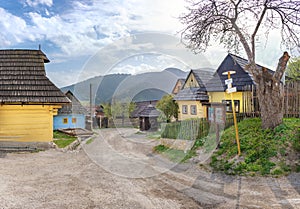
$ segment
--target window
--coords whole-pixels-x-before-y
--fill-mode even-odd
[[[197,113],[197,106],[195,105],[191,105],[190,107],[190,111],[192,115],[196,115]]]
[[[182,113],[184,114],[188,114],[188,106],[186,105],[182,105]]]
[[[72,122],[73,124],[77,123],[77,118],[72,118]]]
[[[63,124],[68,124],[68,118],[63,118]]]
[[[232,110],[232,104],[231,100],[223,100],[222,102],[226,104],[226,112],[230,113],[234,112]],[[235,112],[238,113],[240,112],[240,101],[238,100],[234,100]]]

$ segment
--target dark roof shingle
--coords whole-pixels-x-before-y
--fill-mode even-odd
[[[158,117],[160,115],[160,111],[159,111],[151,104],[149,104],[144,110],[139,113],[139,117]]]
[[[61,114],[76,114],[87,115],[88,113],[87,109],[86,109],[74,95],[71,91],[67,91],[65,94],[71,101],[72,103],[67,104],[63,105],[61,109],[58,110],[58,113]]]
[[[218,68],[212,79],[207,83],[206,87],[207,91],[211,92],[218,91],[224,91],[227,89],[227,85],[225,85],[225,80],[227,79],[227,75],[223,75],[224,72],[226,72],[230,70],[236,71],[236,73],[230,76],[233,80],[233,85],[235,88],[236,86],[238,91],[243,91],[243,87],[249,85],[251,85],[255,84],[252,75],[245,70],[247,63],[248,65],[248,60],[240,57],[236,55],[229,53],[226,57],[222,62]],[[262,66],[257,64],[256,66],[260,71],[262,68]],[[274,72],[268,69],[269,73],[273,73]]]
[[[70,103],[69,99],[46,77],[46,71],[45,73],[44,63],[48,63],[49,60],[44,53],[40,50],[8,49],[10,50],[0,50],[0,103],[26,103],[53,104],[51,103],[59,104]]]
[[[209,99],[209,98],[206,92],[201,90],[201,88],[183,88],[185,89],[181,89],[174,97],[174,100],[179,101],[208,101]]]

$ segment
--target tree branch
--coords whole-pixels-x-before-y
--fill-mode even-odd
[[[275,72],[273,75],[273,79],[278,82],[280,81],[285,71],[287,64],[288,61],[290,57],[288,53],[289,52],[284,52],[283,56],[280,58]]]
[[[257,23],[253,33],[252,34],[251,38],[252,54],[254,61],[255,59],[255,37],[258,31],[260,26],[261,26],[262,21],[266,13],[267,9],[266,3],[265,5],[264,3],[264,7],[261,14],[259,19]]]

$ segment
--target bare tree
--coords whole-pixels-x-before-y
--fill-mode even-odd
[[[218,40],[230,50],[238,51],[242,47],[245,51],[248,58],[248,63],[246,70],[253,76],[256,86],[262,120],[262,129],[273,128],[282,123],[283,113],[282,105],[283,91],[282,86],[280,81],[284,73],[290,55],[286,51],[279,60],[276,70],[273,74],[264,69],[257,69],[255,62],[255,58],[256,40],[260,34],[268,35],[271,31],[276,30],[280,31],[282,40],[281,43],[291,49],[299,49],[300,4],[300,0],[204,0],[199,0],[197,1],[189,1],[190,5],[187,13],[180,17],[181,22],[187,26],[182,33],[182,39],[185,44],[195,52],[205,51],[213,39]]]

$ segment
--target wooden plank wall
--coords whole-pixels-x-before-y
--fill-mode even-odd
[[[53,112],[51,106],[35,105],[2,105],[0,108],[0,141],[7,141],[30,142],[47,142],[52,141],[53,135]]]

